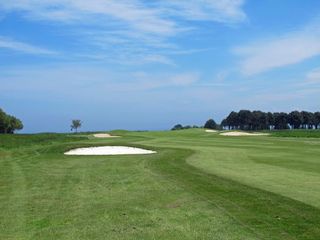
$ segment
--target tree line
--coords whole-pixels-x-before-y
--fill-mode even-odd
[[[16,130],[20,130],[23,129],[23,123],[17,118],[6,113],[0,108],[0,133],[5,134],[13,134]]]
[[[178,130],[190,129],[195,128],[203,128],[212,129],[216,129],[220,128],[220,124],[219,126],[213,119],[209,119],[205,124],[204,126],[190,125],[186,125],[184,126],[180,124],[175,125],[171,130],[173,131]]]
[[[320,126],[320,112],[297,111],[293,111],[289,113],[281,112],[274,112],[276,113],[269,112],[255,111],[245,110],[241,110],[238,112],[233,111],[221,122],[221,126],[225,129],[256,130],[270,130],[274,129],[278,130],[287,129],[318,129]]]
[[[199,126],[193,125],[194,126],[188,125],[184,126],[180,124],[175,125],[171,130],[173,131],[176,130],[190,129],[193,128],[201,128]]]
[[[289,113],[281,112],[267,112],[259,111],[241,110],[238,112],[233,111],[218,125],[213,119],[209,119],[204,125],[204,128],[211,129],[243,130],[253,131],[260,130],[269,130],[300,129],[320,129],[320,112],[297,111],[293,111]],[[198,126],[183,126],[180,124],[176,124],[172,130],[179,130],[197,127]]]

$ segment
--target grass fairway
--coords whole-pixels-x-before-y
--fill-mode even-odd
[[[206,133],[203,129],[168,132],[114,132],[122,138],[96,139],[88,135],[73,135],[53,134],[0,136],[0,239],[197,239],[320,239],[320,138],[305,138],[305,134],[298,133],[299,137],[282,137],[270,136],[248,137],[225,137],[215,133]],[[64,152],[75,147],[121,145],[143,147],[158,151],[155,155],[125,156],[64,156]]]

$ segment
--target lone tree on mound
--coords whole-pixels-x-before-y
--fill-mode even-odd
[[[75,130],[76,134],[79,127],[80,128],[82,124],[81,121],[82,120],[72,120],[71,129],[71,131]]]
[[[211,129],[217,129],[217,127],[218,127],[216,123],[213,119],[210,119],[205,123],[204,128]]]

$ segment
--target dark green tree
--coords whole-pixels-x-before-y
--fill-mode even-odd
[[[81,120],[72,120],[71,129],[71,131],[75,130],[76,134],[78,130],[82,125],[82,124]]]
[[[293,129],[299,129],[302,124],[303,120],[302,115],[299,111],[291,111],[293,112],[289,113],[288,118],[288,122]]]
[[[178,124],[174,126],[171,130],[175,131],[176,130],[181,130],[185,128],[180,124]]]
[[[227,127],[229,127],[227,123],[227,119],[223,119],[221,122],[221,124],[220,124],[222,128],[223,129]]]
[[[267,125],[269,130],[273,129],[275,125],[274,114],[270,112],[268,112],[267,115]]]
[[[320,112],[315,112],[314,115],[313,119],[314,117],[314,124],[316,129],[318,129],[320,125]]]
[[[302,119],[302,125],[304,129],[313,128],[311,127],[313,124],[313,114],[310,112],[306,111],[302,111],[301,113]]]
[[[0,133],[5,133],[7,126],[7,116],[5,112],[1,109],[0,110]]]
[[[23,129],[23,125],[21,121],[15,117],[11,116],[8,116],[8,126],[6,132],[7,130],[7,133],[13,134],[15,131]]]
[[[225,123],[227,127],[228,125],[228,129],[238,129],[239,125],[239,120],[238,113],[237,113],[233,111],[232,111],[225,120]]]
[[[204,128],[209,129],[217,129],[217,127],[218,127],[216,123],[213,119],[210,119],[205,123]]]
[[[12,134],[17,130],[21,130],[23,127],[22,121],[13,116],[11,116],[7,114],[1,109],[0,110],[0,133],[8,134],[6,133]]]
[[[274,113],[274,117],[275,129],[280,130],[284,129],[288,129],[289,128],[288,125],[288,114],[283,112],[279,112],[281,113]]]
[[[240,110],[238,114],[238,118],[239,124],[241,130],[251,130],[252,128],[252,123],[253,117],[251,111],[247,110]]]
[[[267,114],[261,111],[254,111],[252,112],[251,121],[251,130],[261,130],[269,128],[267,126],[268,123],[267,118]]]

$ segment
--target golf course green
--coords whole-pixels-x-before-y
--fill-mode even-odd
[[[92,133],[64,134],[0,135],[0,239],[12,240],[21,239],[113,239],[217,239],[221,240],[280,239],[284,240],[295,239],[320,239],[320,131],[313,130],[310,137],[307,131],[279,131],[267,136],[222,136],[217,132],[206,132],[202,128],[176,131],[142,132],[114,131],[110,133],[121,137],[109,138],[95,138]],[[68,156],[63,154],[71,149],[95,146],[128,146],[154,150],[157,154],[143,155],[93,156]]]

